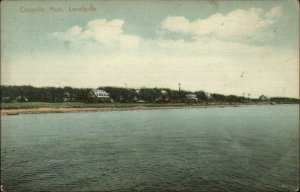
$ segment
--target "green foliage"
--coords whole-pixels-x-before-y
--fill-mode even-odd
[[[88,102],[89,93],[92,89],[65,87],[61,88],[49,87],[40,87],[40,88],[29,86],[1,86],[1,99],[2,103],[27,102],[47,102],[58,103],[65,102],[63,103],[72,102]],[[153,103],[161,102],[170,103],[184,103],[186,99],[186,95],[194,92],[173,90],[165,88],[142,88],[138,90],[134,89],[130,89],[117,87],[99,87],[99,89],[102,89],[109,93],[111,98],[116,102],[123,103],[131,103],[143,100],[144,102]],[[235,103],[254,102],[258,100],[232,95],[227,96],[221,94],[213,93],[209,99],[204,91],[197,91],[193,93],[197,96],[199,102],[212,102]],[[299,103],[299,99],[292,98],[278,97],[269,98],[271,102],[286,103]],[[162,91],[165,91],[163,96]]]
[[[293,98],[279,97],[273,97],[269,99],[271,102],[286,103],[299,103],[299,99]]]
[[[226,96],[224,95],[219,94],[215,93],[213,93],[212,96],[213,101],[218,101],[225,102],[226,100]]]
[[[118,102],[133,102],[135,97],[139,96],[138,95],[137,92],[133,89],[129,89],[117,87],[99,87],[99,89],[102,89],[109,93],[111,98],[115,101]]]
[[[204,91],[199,91],[195,92],[196,95],[200,101],[207,101],[208,99],[208,98]]]
[[[72,99],[72,101],[86,101],[87,99],[88,93],[90,89],[80,89],[68,87],[61,88],[47,87],[38,88],[30,86],[1,86],[1,94],[2,102],[20,102],[28,100],[28,101],[41,102],[60,102],[64,101],[65,98],[68,97],[67,99]]]
[[[154,88],[155,89],[147,88],[141,88],[139,92],[139,97],[140,99],[148,102],[152,102],[153,101],[161,95],[161,93],[160,89]]]
[[[182,91],[172,90],[170,93],[171,98],[176,102],[184,102],[185,98],[186,100],[186,95],[192,92]]]
[[[243,97],[239,97],[234,95],[228,95],[230,96],[226,96],[226,101],[229,102],[242,102],[244,98]]]

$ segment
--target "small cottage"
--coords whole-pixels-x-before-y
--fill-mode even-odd
[[[160,90],[160,94],[155,100],[155,101],[160,102],[165,102],[169,101],[169,99],[168,92],[165,90]]]
[[[198,99],[196,95],[194,94],[187,94],[186,97],[186,102],[192,102],[194,103],[198,102]]]

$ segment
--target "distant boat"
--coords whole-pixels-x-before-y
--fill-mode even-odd
[[[277,103],[273,102],[270,102],[271,105],[275,105]]]

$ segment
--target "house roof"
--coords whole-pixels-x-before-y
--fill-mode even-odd
[[[109,93],[106,92],[106,91],[99,89],[94,89],[90,91],[97,97],[100,98],[108,98],[110,96]]]
[[[186,97],[190,99],[198,99],[196,94],[189,93],[191,94],[187,94]]]

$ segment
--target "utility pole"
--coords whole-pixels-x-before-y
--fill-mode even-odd
[[[179,93],[181,90],[181,83],[179,82],[178,84],[179,88]]]

